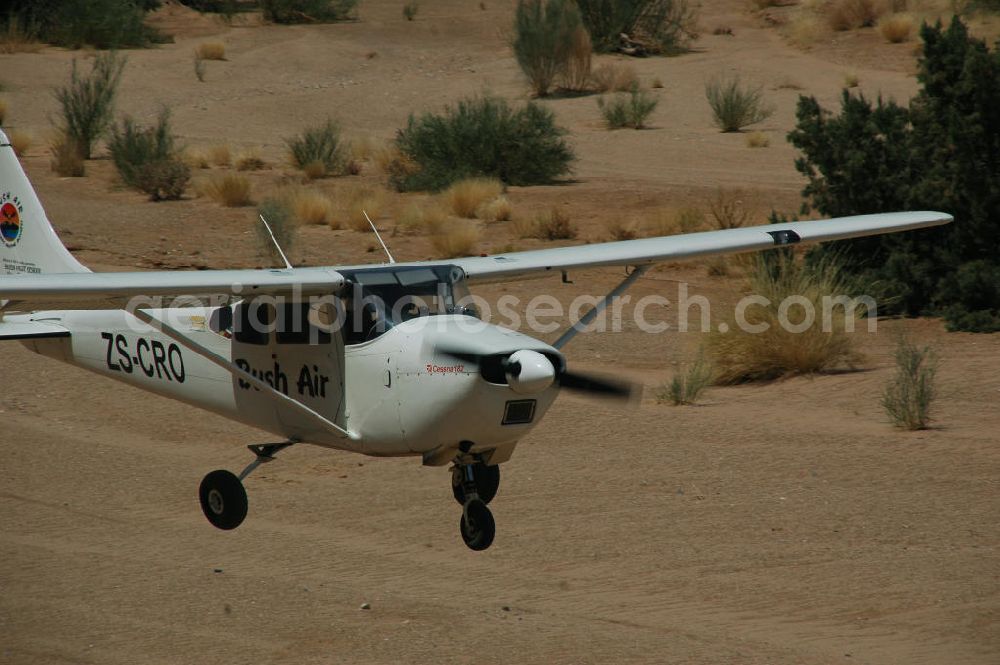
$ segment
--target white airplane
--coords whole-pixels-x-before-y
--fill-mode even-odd
[[[219,529],[232,529],[243,523],[249,503],[241,480],[283,448],[302,442],[374,456],[414,456],[431,466],[452,464],[453,497],[462,505],[461,535],[468,548],[481,551],[492,544],[496,527],[488,506],[500,484],[499,464],[510,458],[517,443],[541,420],[561,389],[618,397],[628,394],[629,386],[569,371],[562,347],[654,263],[916,229],[951,222],[951,216],[938,212],[906,212],[791,223],[430,262],[391,263],[348,267],[94,273],[79,263],[59,241],[6,136],[0,131],[0,340],[19,340],[32,351],[253,426],[280,437],[280,442],[247,446],[256,456],[239,476],[221,469],[203,478],[198,495],[206,518]],[[470,284],[556,274],[593,266],[620,266],[633,271],[554,344],[472,318],[476,311],[463,305]],[[66,302],[177,295],[224,298],[211,305],[119,309],[23,310],[48,301]]]

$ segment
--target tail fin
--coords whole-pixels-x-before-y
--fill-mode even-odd
[[[0,275],[90,272],[76,260],[59,240],[6,135],[0,129]]]

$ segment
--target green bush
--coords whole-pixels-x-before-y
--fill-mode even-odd
[[[658,99],[646,92],[640,90],[638,84],[633,84],[630,93],[617,95],[608,102],[602,97],[597,100],[598,106],[609,129],[615,129],[629,127],[636,129],[641,129],[645,127],[645,122],[658,104]]]
[[[78,48],[87,45],[103,49],[113,48],[142,47],[164,41],[164,37],[143,22],[148,11],[160,5],[156,0],[13,0],[8,7],[8,22],[17,18],[36,27],[39,38],[47,42],[72,48]]]
[[[955,223],[933,229],[832,243],[812,252],[818,258],[833,250],[847,258],[851,269],[884,286],[884,290],[898,297],[891,310],[911,315],[929,314],[944,315],[950,329],[984,332],[1000,331],[1000,290],[995,279],[1000,273],[1000,102],[1000,54],[971,36],[957,16],[948,27],[923,25],[923,47],[917,76],[922,88],[907,108],[879,99],[874,105],[863,97],[843,93],[839,115],[825,112],[814,98],[800,97],[796,125],[788,140],[803,153],[795,165],[809,180],[804,192],[808,207],[830,216],[927,209],[945,211],[955,216]]]
[[[300,134],[286,140],[292,163],[298,168],[309,171],[312,177],[327,175],[341,175],[345,173],[347,162],[347,144],[341,139],[339,127],[333,120],[327,120],[325,124],[303,130]]]
[[[883,391],[882,404],[887,414],[896,426],[910,430],[926,429],[930,420],[930,409],[935,396],[935,381],[937,369],[937,359],[929,347],[919,348],[906,339],[900,339],[894,352],[896,371]]]
[[[396,145],[404,158],[412,167],[395,171],[389,178],[399,190],[440,190],[461,179],[480,176],[497,178],[509,185],[529,185],[550,183],[569,172],[574,155],[564,138],[565,130],[556,126],[553,113],[532,101],[514,110],[501,98],[484,97],[464,100],[440,114],[427,113],[418,118],[410,115],[407,127],[397,132]]]
[[[138,126],[130,117],[126,117],[113,130],[109,145],[111,156],[119,175],[127,185],[148,194],[153,201],[180,199],[190,179],[190,169],[177,155],[174,138],[169,128],[169,114],[165,109],[160,115],[155,126],[146,128]]]
[[[659,53],[672,54],[686,50],[690,40],[696,37],[696,12],[686,0],[576,0],[582,20],[590,35],[595,49],[604,52],[616,50],[620,42],[620,35],[624,33],[631,38],[647,45],[648,49]]]
[[[359,0],[260,0],[260,5],[264,19],[277,23],[313,23],[343,21],[354,17],[354,12]]]
[[[761,122],[772,115],[774,109],[764,105],[762,87],[743,86],[739,75],[715,78],[706,84],[705,93],[712,110],[714,123],[724,132],[737,132],[748,126]]]
[[[517,62],[531,83],[534,93],[538,96],[545,96],[566,67],[573,50],[575,33],[581,25],[580,15],[573,0],[519,0],[516,9],[512,45]]]
[[[56,90],[55,95],[61,110],[63,133],[79,147],[81,154],[85,159],[90,159],[96,141],[106,133],[112,121],[117,89],[127,60],[114,52],[97,55],[93,62],[90,75],[85,77],[78,73],[76,60],[73,61],[69,84]]]

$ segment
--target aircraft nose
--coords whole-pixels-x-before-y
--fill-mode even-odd
[[[541,392],[551,386],[555,379],[556,373],[554,366],[546,356],[538,352],[529,350],[520,350],[510,355],[505,362],[504,367],[509,386],[515,392],[522,394],[533,394]]]

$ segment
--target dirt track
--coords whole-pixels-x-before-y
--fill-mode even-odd
[[[214,468],[241,469],[250,458],[243,444],[263,441],[260,433],[6,345],[0,354],[0,663],[80,663],[748,663],[992,664],[1000,660],[1000,453],[997,449],[1000,337],[946,334],[938,321],[882,322],[877,335],[862,335],[867,371],[710,391],[702,407],[670,408],[647,400],[632,412],[564,395],[506,466],[496,502],[497,542],[484,554],[464,549],[446,472],[408,460],[376,460],[304,446],[291,449],[248,481],[252,513],[244,526],[228,534],[211,529],[200,513],[196,493],[201,475]],[[365,0],[360,23],[341,26],[217,29],[228,45],[229,63],[210,63],[208,87],[194,81],[189,55],[201,32],[158,50],[132,52],[122,101],[126,110],[151,116],[160,100],[172,104],[179,133],[192,144],[225,137],[235,145],[262,145],[269,160],[280,161],[281,137],[334,111],[351,131],[389,137],[411,109],[432,108],[487,87],[510,98],[524,98],[524,89],[495,29],[509,9],[465,10],[459,2],[422,3],[418,22],[404,24],[396,4]],[[704,22],[735,25],[736,37],[705,37],[689,57],[636,61],[641,75],[669,80],[653,131],[610,133],[597,127],[594,98],[548,101],[571,131],[581,158],[574,186],[512,191],[518,211],[565,204],[587,240],[603,239],[602,219],[695,199],[720,185],[755,185],[763,199],[792,210],[801,184],[781,136],[791,125],[796,91],[771,91],[779,110],[766,128],[773,146],[753,151],[709,126],[700,87],[719,67],[735,67],[774,86],[789,76],[830,102],[845,65],[788,48],[772,31],[762,30],[733,2],[709,6]],[[60,233],[81,259],[96,268],[242,266],[261,264],[246,210],[222,210],[201,199],[153,206],[134,193],[112,190],[109,165],[97,161],[86,180],[63,180],[49,173],[44,148],[35,148],[24,163]],[[921,433],[898,433],[886,423],[877,399],[890,370],[889,352],[899,327],[938,347],[942,362],[937,428]],[[583,336],[566,349],[579,368],[623,372],[650,387],[665,379],[688,341],[670,333],[652,338],[629,328],[619,335]],[[9,86],[13,120],[42,136],[53,103],[45,90],[63,80],[71,54],[49,49],[40,54],[0,56],[0,76]],[[313,264],[371,260],[370,238],[354,231],[304,230],[299,256]],[[658,280],[684,279],[725,303],[741,287],[738,280],[706,279],[703,267],[653,273],[636,287],[637,296],[664,287]],[[510,285],[509,292],[602,293],[619,278],[612,270],[574,274],[574,286]],[[915,85],[896,64],[882,71],[861,69],[863,85],[905,98]],[[398,257],[424,258],[426,239],[396,239]],[[485,249],[510,239],[490,237]]]

